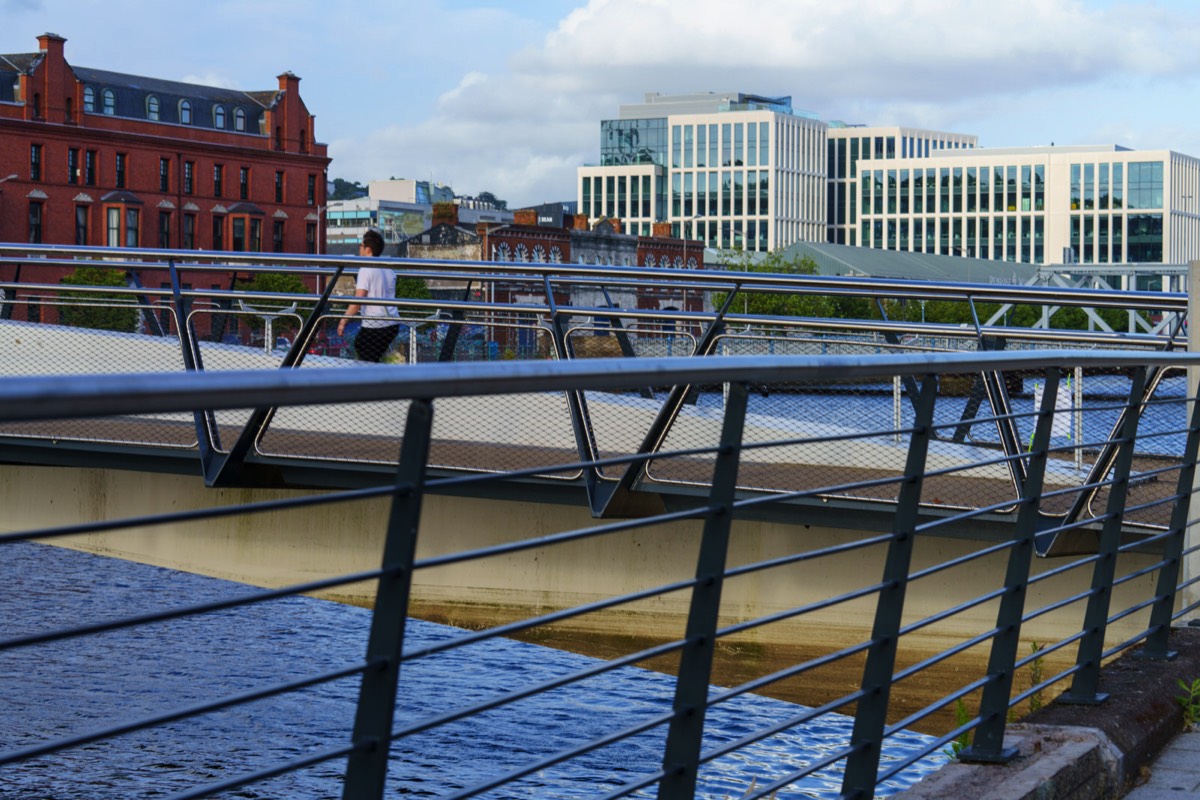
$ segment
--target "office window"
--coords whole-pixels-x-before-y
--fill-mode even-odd
[[[250,172],[248,167],[241,167],[239,171],[239,193],[240,199],[245,200],[249,199],[249,176]]]
[[[146,97],[146,115],[148,120],[156,121],[160,119],[160,102],[156,95],[151,94]]]
[[[140,220],[140,211],[137,209],[126,209],[125,215],[126,219],[125,238],[125,243],[127,247],[138,247],[140,240],[139,232]]]
[[[42,144],[31,144],[30,151],[30,181],[40,181],[42,178]]]
[[[92,150],[86,150],[85,155],[84,170],[85,184],[91,186],[96,186],[96,151]]]
[[[170,192],[170,158],[160,158],[160,191],[165,192]]]
[[[317,254],[317,237],[316,230],[317,228],[316,223],[306,223],[305,239],[306,237],[306,254]]]
[[[284,220],[273,220],[273,252],[280,253],[284,251]]]
[[[127,161],[126,154],[121,153],[117,153],[115,157],[115,184],[116,188],[124,188],[126,184],[126,167]]]
[[[225,250],[224,239],[224,226],[225,216],[214,215],[212,218],[212,250]]]
[[[43,204],[39,201],[31,201],[29,204],[28,223],[28,239],[29,243],[37,244],[43,242]]]
[[[158,246],[165,249],[170,247],[170,238],[171,216],[170,212],[160,210],[158,220]]]
[[[188,125],[192,125],[192,108],[190,102],[187,100],[180,100],[178,110],[180,124]]]
[[[284,195],[284,173],[281,171],[275,171],[275,202],[282,203]]]
[[[213,193],[214,197],[222,197],[223,187],[223,166],[218,164],[213,167]]]
[[[185,214],[183,218],[183,223],[180,246],[184,249],[196,249],[196,244],[195,234],[196,218],[196,214]]]
[[[183,188],[183,192],[190,195],[194,193],[194,162],[190,161],[184,161]]]
[[[93,87],[89,86],[85,86],[84,91],[84,108],[86,113],[95,113],[95,91]]]
[[[108,115],[115,115],[115,93],[110,89],[104,89],[102,92],[103,114]]]
[[[224,107],[218,104],[213,106],[213,123],[215,128],[222,129],[226,128],[226,113]]]
[[[316,204],[316,176],[310,174],[307,179],[307,205],[311,206]]]
[[[236,108],[234,112],[234,129],[239,132],[244,132],[246,128],[246,118],[245,111],[240,108]]]
[[[75,245],[88,245],[88,224],[89,208],[85,205],[77,205],[75,208]]]
[[[79,168],[79,149],[71,147],[68,151],[68,183],[73,184],[78,184],[80,175]]]

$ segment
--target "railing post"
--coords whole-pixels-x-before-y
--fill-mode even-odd
[[[692,800],[695,792],[707,706],[708,694],[726,563],[748,394],[747,385],[739,383],[730,387],[709,498],[711,511],[706,518],[699,550],[696,574],[697,582],[693,588],[684,644],[681,654],[673,708],[675,713],[668,730],[663,762],[665,775],[659,787],[658,800]]]
[[[980,722],[970,746],[959,752],[958,758],[963,761],[1006,763],[1017,756],[1017,747],[1005,748],[1003,742],[1019,644],[1022,619],[1037,527],[1043,483],[1055,413],[1065,413],[1055,408],[1061,375],[1059,369],[1051,368],[1046,371],[1045,384],[1025,473],[1024,489],[1015,525],[1013,545],[1009,552],[1004,591],[997,614],[996,632],[989,655],[987,674],[989,681],[984,687],[979,710]]]
[[[1163,564],[1158,574],[1156,592],[1157,599],[1151,610],[1148,639],[1145,646],[1138,654],[1143,657],[1153,659],[1173,659],[1177,654],[1169,649],[1168,639],[1174,609],[1182,558],[1188,526],[1195,477],[1197,454],[1200,449],[1200,403],[1193,400],[1183,459],[1177,483],[1177,496],[1172,512],[1169,534],[1164,543],[1162,556]]]
[[[1093,580],[1083,624],[1084,634],[1077,653],[1077,670],[1068,691],[1058,697],[1056,701],[1071,704],[1098,704],[1107,699],[1107,695],[1098,691],[1099,677],[1127,492],[1138,426],[1141,416],[1140,409],[1133,406],[1143,403],[1148,369],[1141,367],[1132,371],[1131,389],[1119,435],[1119,445],[1113,469],[1113,480],[1111,485],[1093,573]]]
[[[354,744],[368,746],[351,754],[347,763],[343,795],[344,800],[382,799],[385,790],[388,759],[411,586],[426,467],[428,457],[433,415],[431,400],[412,400],[407,416],[382,559],[383,574],[379,579],[365,661],[370,665],[363,674],[352,737]]]
[[[914,402],[915,420],[909,444],[903,481],[900,486],[891,539],[885,563],[881,589],[878,596],[871,640],[862,678],[862,699],[858,701],[851,741],[851,751],[846,764],[841,796],[845,798],[873,797],[881,751],[907,587],[929,442],[933,435],[933,415],[938,386],[937,376],[929,375],[922,381]]]

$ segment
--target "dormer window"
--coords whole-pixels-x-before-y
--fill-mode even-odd
[[[110,89],[105,88],[102,92],[103,112],[106,115],[115,115],[115,93]]]
[[[180,124],[187,125],[192,125],[192,107],[190,101],[186,100],[180,100],[178,111]]]
[[[88,113],[95,113],[95,92],[92,86],[85,86],[84,91],[84,110]]]
[[[220,129],[224,129],[226,126],[226,113],[224,107],[221,105],[215,105],[213,109],[213,123],[215,128]]]
[[[234,112],[234,129],[239,132],[244,132],[246,129],[246,115],[244,110],[240,108],[236,108]]]
[[[156,95],[151,94],[146,97],[146,115],[148,120],[158,121],[160,118],[160,102]]]

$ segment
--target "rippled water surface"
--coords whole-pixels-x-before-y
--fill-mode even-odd
[[[362,659],[370,620],[369,611],[310,598],[291,599],[51,644],[0,651],[0,749],[7,751],[353,665]],[[159,798],[345,745],[349,741],[360,680],[352,678],[0,768],[0,798],[66,799]],[[672,679],[641,669],[626,668],[394,743],[388,797],[438,797],[479,783],[595,737],[629,728],[671,707]],[[245,585],[34,544],[4,545],[0,620],[5,638],[252,593]],[[397,727],[597,664],[595,659],[508,640],[496,640],[417,660],[402,668]],[[851,719],[826,715],[820,721],[755,744],[705,767],[698,798],[738,798],[756,778],[760,787],[846,743]],[[660,766],[663,733],[656,729],[567,763],[546,768],[482,798],[595,798]],[[801,713],[800,705],[745,695],[710,711],[706,750]],[[335,760],[228,792],[224,798],[339,798],[344,758]],[[778,798],[836,797],[840,776],[829,770],[779,792]],[[409,650],[464,634],[460,629],[412,620],[406,629]],[[888,795],[908,786],[942,760],[936,757],[919,763],[879,792]],[[927,737],[908,733],[887,749],[888,758],[903,758],[926,744]]]

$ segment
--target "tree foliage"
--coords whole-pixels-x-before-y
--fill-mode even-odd
[[[333,191],[328,197],[329,200],[347,200],[367,196],[368,192],[367,188],[357,181],[352,182],[339,178],[335,178],[332,182],[334,187]]]
[[[263,293],[312,294],[309,288],[296,274],[284,273],[259,273],[249,280],[236,282],[236,290],[248,292]],[[299,322],[313,307],[311,303],[297,302],[295,313],[278,317],[273,321],[272,330],[274,335],[291,333],[299,328]],[[257,300],[247,299],[246,304],[264,312],[280,312],[289,307],[292,302]],[[260,333],[264,328],[265,323],[262,317],[250,313],[242,318],[252,330]]]
[[[825,295],[790,293],[772,293],[748,291],[744,289],[734,299],[731,310],[760,315],[799,317],[818,317],[825,318],[838,316],[838,309],[833,299]],[[774,251],[757,260],[744,251],[722,253],[720,263],[724,269],[731,271],[787,275],[813,275],[817,273],[817,264],[810,257],[788,258],[780,251]],[[713,302],[718,307],[724,304],[727,293],[714,293]]]
[[[129,294],[61,291],[58,298],[65,304],[60,307],[59,317],[61,324],[76,327],[114,331],[133,332],[138,320],[139,310],[133,297]],[[61,284],[80,286],[128,286],[124,270],[87,266],[82,266],[75,269],[73,273],[60,279]]]
[[[492,192],[488,191],[479,192],[478,200],[490,203],[498,210],[508,210],[508,206],[507,201],[501,200],[495,196]]]

